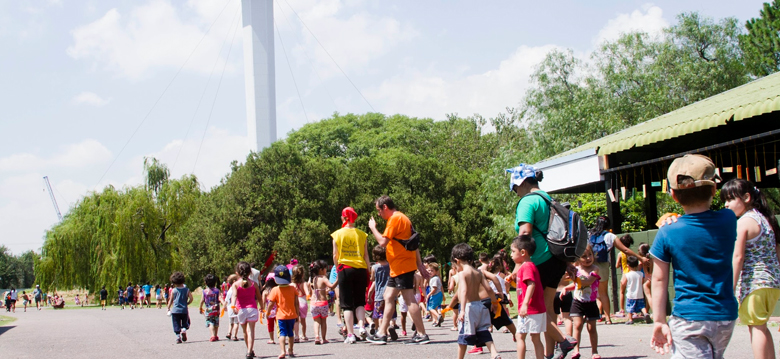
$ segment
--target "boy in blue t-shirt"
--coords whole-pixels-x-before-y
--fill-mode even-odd
[[[716,188],[716,182],[720,179],[710,158],[699,155],[687,155],[674,160],[668,169],[668,180],[672,197],[685,209],[685,215],[678,218],[677,222],[660,228],[650,251],[654,266],[652,278],[653,308],[665,308],[669,278],[669,265],[673,267],[675,296],[672,314],[668,322],[663,310],[654,311],[655,322],[651,345],[659,353],[668,352],[670,345],[674,357],[699,358],[721,358],[730,340],[737,316],[737,304],[733,289],[732,259],[736,238],[736,217],[733,211],[727,209],[716,211],[709,210]]]

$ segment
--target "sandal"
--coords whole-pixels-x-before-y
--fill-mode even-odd
[[[270,340],[269,341],[268,339],[267,344],[273,344],[271,345],[276,344],[275,341],[271,340]]]
[[[304,337],[301,338],[301,342],[308,342],[309,338],[304,336]]]
[[[300,339],[298,338],[294,338],[294,343],[300,343]]]
[[[321,343],[323,344],[327,344],[330,342],[326,339],[322,339]]]
[[[320,339],[318,338],[316,338],[314,342],[315,345],[321,345],[322,343]]]
[[[238,336],[234,337],[233,337],[232,341],[238,341],[240,340],[236,337]]]
[[[593,354],[591,358],[594,359],[601,359],[601,356],[598,354]]]
[[[572,355],[572,359],[580,359],[581,356],[579,352],[576,353]]]
[[[280,354],[278,357],[278,359],[283,359],[287,356],[284,354]]]

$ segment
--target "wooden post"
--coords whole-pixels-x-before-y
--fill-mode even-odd
[[[648,170],[644,175],[644,179],[643,180],[646,186],[647,195],[644,201],[644,208],[646,220],[647,227],[645,228],[648,230],[656,228],[655,224],[658,220],[657,197],[657,192],[651,185],[651,178]]]
[[[607,192],[606,196],[607,206],[607,215],[611,221],[612,233],[616,235],[621,234],[622,218],[620,207],[619,196],[615,196],[617,201],[613,202]],[[612,306],[613,312],[617,311],[619,306],[618,296],[619,284],[617,280],[615,264],[615,256],[614,245],[612,250],[610,252],[610,268],[612,287],[612,300],[613,304]],[[612,179],[608,174],[605,179],[605,191],[609,191],[612,187]]]

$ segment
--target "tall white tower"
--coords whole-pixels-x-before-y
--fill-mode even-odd
[[[269,147],[276,139],[276,116],[274,42],[274,29],[273,0],[242,0],[242,11],[244,51],[244,60],[247,124],[250,149],[254,151],[260,151],[264,148]]]

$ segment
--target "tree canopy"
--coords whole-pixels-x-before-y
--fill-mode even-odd
[[[532,163],[748,82],[756,72],[746,63],[745,32],[732,17],[716,21],[694,13],[684,13],[657,38],[644,33],[630,33],[603,44],[587,58],[577,58],[571,50],[553,51],[539,64],[531,78],[532,86],[517,106],[494,118],[448,116],[444,121],[375,113],[340,115],[305,125],[260,152],[249,153],[244,163],[235,162],[217,187],[202,193],[194,176],[171,179],[167,166],[150,157],[143,162],[146,178],[142,185],[118,189],[111,186],[85,197],[47,234],[41,257],[35,264],[36,280],[48,288],[115,286],[128,281],[165,281],[172,270],[181,270],[197,284],[206,273],[229,274],[239,259],[262,264],[274,250],[280,259],[298,258],[302,263],[331,258],[330,233],[340,228],[340,211],[349,205],[358,211],[357,227],[366,230],[369,217],[376,216],[373,201],[382,194],[390,195],[423,236],[421,252],[433,255],[447,263],[452,246],[466,241],[477,251],[491,252],[507,247],[515,235],[512,222],[517,196],[508,190],[504,170],[521,162]],[[605,194],[560,197],[575,204],[588,225],[606,211]],[[641,198],[628,198],[622,206],[624,230],[646,230]],[[674,202],[661,194],[658,207],[663,211],[675,209]]]

